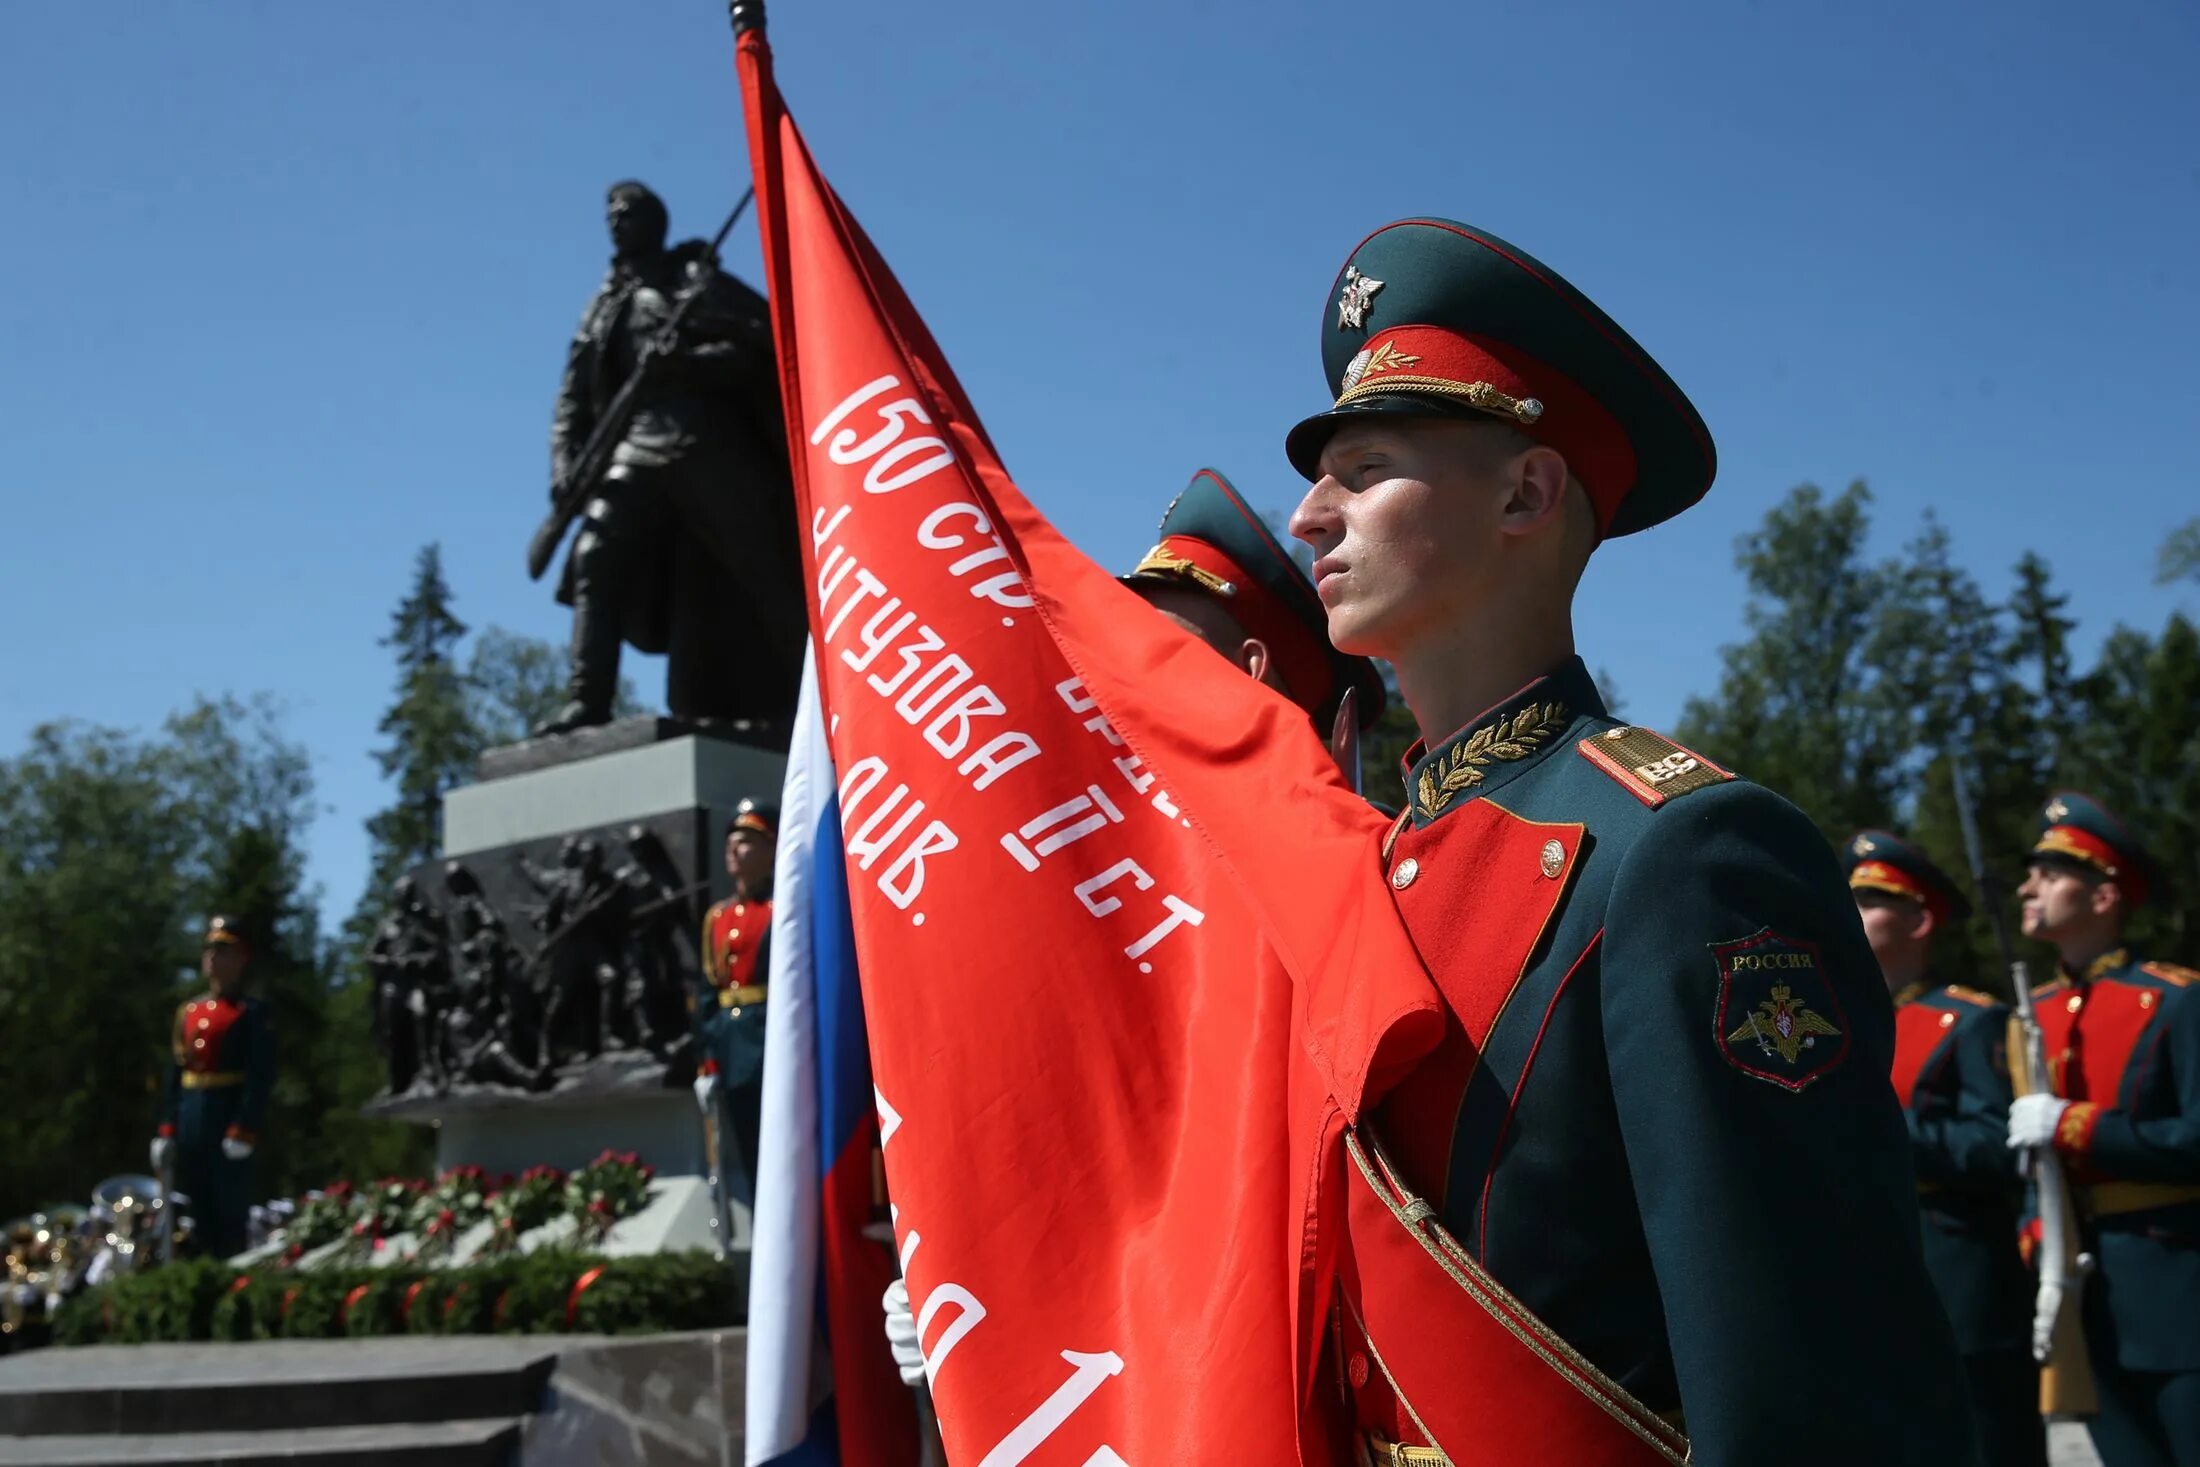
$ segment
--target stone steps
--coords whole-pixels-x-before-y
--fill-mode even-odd
[[[521,1436],[521,1424],[515,1419],[198,1433],[0,1436],[0,1467],[213,1467],[377,1467],[509,1467]]]
[[[745,1334],[730,1330],[629,1337],[571,1336],[410,1337],[39,1349],[0,1359],[0,1467],[96,1467],[126,1463],[171,1467],[250,1467],[277,1463],[316,1467],[570,1467],[738,1467],[743,1451],[740,1406],[745,1380]]]
[[[51,1348],[0,1361],[0,1465],[124,1463],[192,1464],[307,1463],[322,1467],[389,1462],[408,1467],[504,1467],[514,1459],[524,1419],[539,1409],[562,1342],[528,1337],[456,1337]]]

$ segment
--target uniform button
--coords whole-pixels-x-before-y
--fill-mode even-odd
[[[2072,1013],[2078,1012],[2082,1006],[2082,996],[2074,994],[2069,997],[2066,1006],[2068,1011]]]
[[[740,929],[736,928],[729,931],[728,938],[729,942],[738,940],[741,935]]]
[[[1952,1026],[1956,1021],[1956,1016],[1952,1013],[1945,1013],[1940,1016],[1939,1025],[1944,1028]]]
[[[1370,1371],[1368,1361],[1365,1355],[1355,1351],[1349,1357],[1347,1368],[1350,1384],[1356,1389],[1365,1387],[1370,1377]]]
[[[205,1018],[198,1019],[198,1028],[203,1031],[211,1028],[211,1020]]]
[[[1417,877],[1419,869],[1417,859],[1407,856],[1393,871],[1390,879],[1394,889],[1401,891],[1412,884]]]
[[[1566,851],[1562,843],[1555,839],[1545,842],[1540,854],[1541,870],[1546,877],[1556,879],[1564,868]]]
[[[2138,1002],[2141,1009],[2150,1009],[2154,1006],[2156,995],[2150,991],[2141,993]]]
[[[206,1041],[202,1038],[192,1040],[194,1047],[198,1049],[204,1049],[206,1046]]]

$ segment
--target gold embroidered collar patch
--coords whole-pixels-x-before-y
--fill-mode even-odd
[[[1433,757],[1420,771],[1413,791],[1419,810],[1425,817],[1439,814],[1462,793],[1482,784],[1493,764],[1524,759],[1541,749],[1573,720],[1566,705],[1553,701],[1527,704],[1509,715],[1502,715],[1454,742],[1448,750]]]

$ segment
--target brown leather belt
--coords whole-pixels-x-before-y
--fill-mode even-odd
[[[720,1007],[730,1009],[754,1005],[766,1000],[769,985],[762,983],[753,983],[718,990],[717,998]]]
[[[246,1078],[245,1073],[232,1071],[210,1072],[185,1070],[180,1074],[183,1089],[194,1090],[227,1088],[243,1084]]]
[[[2080,1187],[2079,1195],[2083,1208],[2093,1216],[2111,1216],[2175,1205],[2200,1202],[2200,1185],[2185,1183],[2162,1183],[2123,1181],[2111,1181]]]

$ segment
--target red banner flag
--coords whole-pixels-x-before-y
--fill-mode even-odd
[[[864,1000],[899,1247],[951,1460],[996,1467],[1019,1463],[1291,1462],[1328,1405],[1309,1398],[1334,1261],[1316,1206],[1341,1207],[1341,1125],[1355,1113],[1378,1055],[1403,1062],[1435,1042],[1437,1001],[1382,886],[1379,848],[1387,822],[1346,788],[1302,712],[1176,629],[1059,536],[1010,482],[952,372],[883,261],[816,168],[776,91],[762,31],[745,32],[738,53],[801,521],[812,633],[835,763]],[[1113,710],[1136,683],[1139,733],[1120,732],[1084,679],[1089,663]]]

